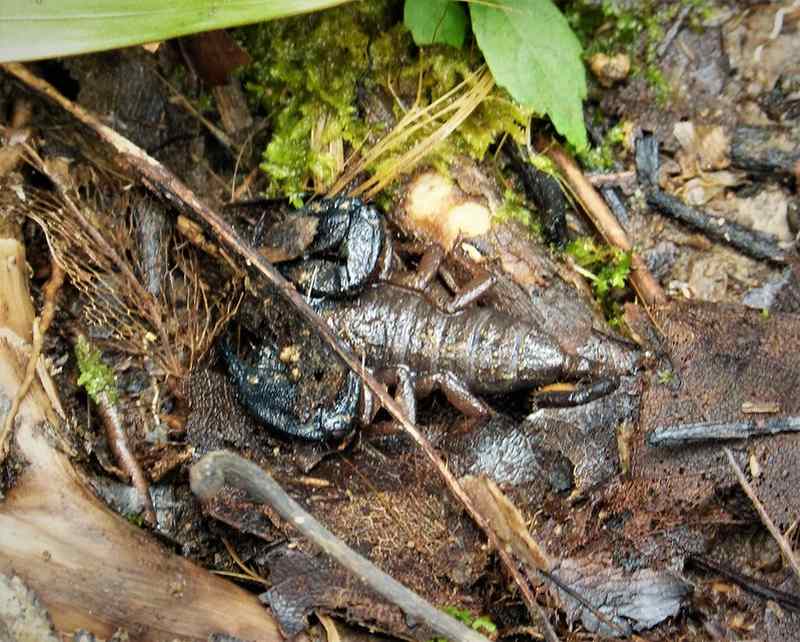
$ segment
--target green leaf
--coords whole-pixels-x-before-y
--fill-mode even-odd
[[[587,95],[584,67],[581,58],[581,47],[565,18],[550,0],[494,0],[490,3],[470,2],[472,26],[479,46],[498,84],[506,88],[518,102],[550,117],[556,129],[579,150],[586,148],[587,142],[581,102]]]
[[[466,13],[461,3],[450,0],[406,0],[404,8],[404,23],[411,33],[417,45],[445,44],[461,48],[465,39],[466,29]]]
[[[342,4],[347,0],[55,0],[0,0],[0,62],[25,61],[104,50],[162,40],[183,35],[279,18],[304,13]]]

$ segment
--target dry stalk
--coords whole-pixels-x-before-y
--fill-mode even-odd
[[[64,280],[64,272],[54,260],[52,266],[51,276],[44,288],[44,302],[42,312],[39,318],[33,320],[32,335],[33,339],[29,358],[24,377],[16,394],[5,420],[0,437],[0,462],[5,458],[15,419],[21,404],[34,380],[42,351],[44,337],[53,319],[55,312],[56,299]]]
[[[360,174],[395,152],[421,131],[430,130],[425,137],[386,168],[379,168],[375,174],[351,191],[352,196],[364,195],[368,198],[373,197],[402,174],[412,169],[465,121],[469,116],[487,97],[494,86],[494,80],[490,72],[484,67],[475,72],[445,94],[424,108],[414,105],[385,137],[344,172],[328,193],[335,194],[341,191]]]
[[[755,507],[763,523],[777,543],[786,563],[790,566],[798,581],[800,581],[800,565],[789,543],[786,538],[775,525],[736,461],[728,448],[722,448],[743,490]]]
[[[658,282],[653,276],[639,254],[635,252],[627,234],[601,196],[589,181],[571,157],[560,147],[552,142],[542,139],[537,144],[537,149],[548,156],[556,165],[563,174],[565,180],[574,195],[598,231],[607,243],[626,252],[632,252],[631,265],[631,282],[637,293],[646,306],[661,305],[667,303],[667,297]]]

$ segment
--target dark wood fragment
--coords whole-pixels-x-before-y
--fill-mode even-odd
[[[657,428],[646,436],[647,445],[654,448],[663,447],[678,447],[706,441],[716,441],[737,439],[776,434],[784,432],[800,432],[800,417],[773,417],[741,421],[694,423],[666,426]]]
[[[652,135],[645,135],[638,140],[636,146],[636,163],[640,181],[645,191],[647,203],[664,214],[701,231],[711,239],[732,246],[747,255],[757,259],[782,263],[786,261],[786,253],[772,236],[746,227],[721,216],[712,216],[698,209],[688,206],[676,197],[663,191],[657,185],[658,161],[658,142]]]

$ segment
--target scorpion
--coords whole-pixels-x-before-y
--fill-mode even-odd
[[[424,255],[414,278],[388,280],[394,251],[382,217],[376,209],[355,198],[341,198],[318,201],[298,212],[320,217],[316,235],[303,258],[280,266],[284,274],[308,294],[315,309],[349,346],[364,357],[365,363],[381,383],[395,386],[396,395],[413,422],[416,414],[416,399],[439,389],[453,406],[469,417],[487,417],[493,410],[477,395],[512,392],[564,380],[575,380],[620,374],[604,363],[565,351],[557,340],[530,324],[494,308],[472,305],[493,283],[491,279],[482,280],[445,305],[436,304],[424,291],[436,274],[443,254],[440,250]],[[369,424],[379,408],[354,371],[349,372],[331,407],[318,408],[303,418],[296,410],[297,389],[289,366],[280,359],[278,347],[264,341],[249,361],[242,360],[226,339],[221,351],[242,403],[257,419],[284,434],[309,440],[344,437],[356,419]],[[339,246],[339,260],[314,257]]]

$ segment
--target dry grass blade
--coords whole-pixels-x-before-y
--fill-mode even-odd
[[[427,155],[456,130],[487,97],[494,86],[494,78],[484,66],[451,90],[424,108],[412,107],[386,136],[346,171],[330,190],[329,194],[335,194],[341,191],[357,176],[369,168],[378,165],[382,160],[400,148],[421,131],[429,129],[430,133],[386,167],[379,167],[375,174],[352,190],[351,195],[364,195],[368,198],[372,198],[402,174],[412,169]]]

